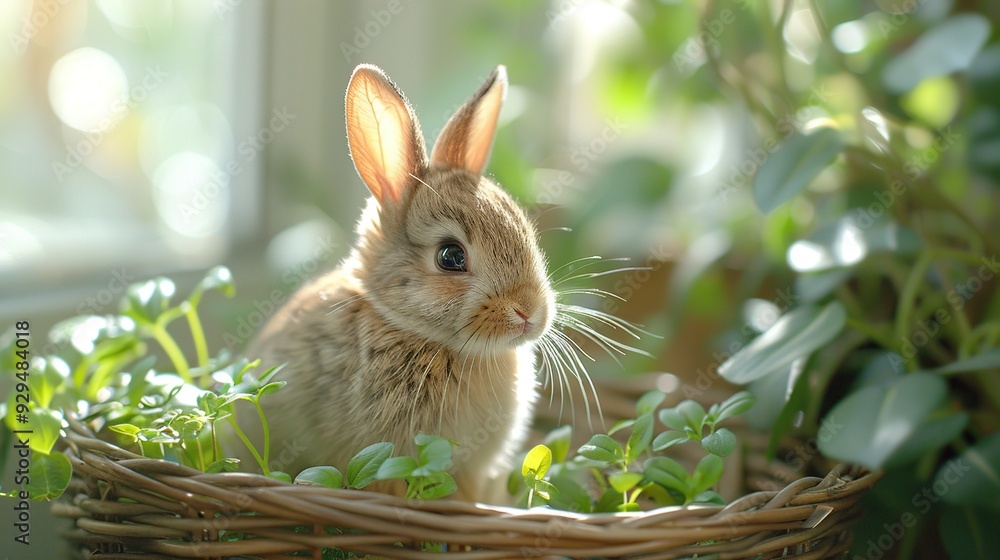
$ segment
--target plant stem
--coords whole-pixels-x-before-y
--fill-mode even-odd
[[[253,401],[261,421],[263,436],[263,458],[265,462],[269,462],[270,442],[269,425],[266,419],[264,412],[259,404],[259,399],[254,399]]]
[[[851,328],[867,336],[887,349],[897,351],[899,346],[894,343],[890,337],[888,337],[874,326],[867,324],[864,320],[849,316],[846,320],[846,325]]]
[[[191,304],[185,313],[195,347],[198,362],[198,366],[203,367],[208,363],[209,356],[203,328],[195,306]]]
[[[901,341],[906,341],[910,330],[913,310],[918,293],[928,269],[932,262],[929,252],[923,252],[918,258],[906,280],[899,298],[896,313],[895,337]],[[916,368],[916,356],[908,357],[904,355],[903,359],[907,362],[908,369],[912,370]]]
[[[174,340],[162,325],[157,324],[152,327],[151,331],[153,336],[164,350],[177,370],[178,375],[187,383],[191,383],[192,379],[190,373],[189,366],[181,350]]]
[[[270,472],[265,461],[262,458],[248,438],[240,428],[235,418],[235,414],[228,417],[228,418],[237,435],[249,450],[261,468],[265,476],[270,475]]]
[[[214,419],[210,421],[210,426],[212,442],[213,462],[221,458],[221,451],[218,446],[218,441],[216,431],[216,420]]]
[[[206,470],[206,466],[203,452],[201,439],[196,434],[195,441],[197,448],[200,467],[200,470],[204,472]]]
[[[93,363],[93,359],[92,354],[87,354],[81,358],[80,362],[73,371],[72,376],[74,382],[74,386],[78,388],[83,388],[84,383],[87,371]]]

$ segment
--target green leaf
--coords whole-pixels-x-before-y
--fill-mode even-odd
[[[548,471],[552,463],[552,452],[547,446],[540,444],[530,450],[526,456],[522,464],[522,476],[532,476],[537,480],[542,479]]]
[[[294,484],[312,486],[320,486],[332,488],[343,488],[343,475],[339,470],[331,466],[317,466],[308,468],[299,473],[294,480]]]
[[[684,468],[678,463],[672,459],[665,457],[654,457],[644,462],[644,475],[646,480],[653,482],[665,488],[674,490],[685,496],[689,494],[690,489],[689,484],[690,477]]]
[[[635,423],[635,419],[623,419],[616,422],[608,432],[608,435],[612,435],[626,428],[631,426]]]
[[[882,75],[883,83],[890,92],[900,94],[908,92],[926,78],[940,76],[967,69],[975,57],[986,43],[990,34],[990,24],[988,19],[979,14],[965,13],[953,16],[935,25],[914,41],[907,50],[885,64]]]
[[[398,457],[392,457],[384,461],[377,471],[376,480],[389,480],[406,478],[411,476],[418,467],[417,461],[413,458],[408,456],[402,456]]]
[[[415,496],[420,499],[437,499],[445,497],[453,493],[457,490],[457,484],[453,477],[446,472],[440,471],[422,479],[417,483],[421,485]]]
[[[819,448],[824,455],[841,461],[857,463],[874,470],[882,468],[889,457],[917,432],[932,412],[943,404],[947,391],[946,385],[940,377],[924,373],[912,373],[889,385],[868,387],[849,395],[838,403],[824,419],[823,425],[828,437],[819,437]]]
[[[995,348],[976,355],[961,361],[954,362],[945,366],[930,371],[942,375],[949,375],[987,371],[1000,368],[1000,348]]]
[[[957,560],[993,560],[1000,549],[1000,517],[993,511],[951,505],[947,505],[942,512],[939,528],[942,540],[950,558]]]
[[[721,457],[727,457],[732,453],[735,448],[736,442],[736,437],[731,431],[725,428],[720,429],[704,438],[701,443],[703,448],[711,454]]]
[[[1000,510],[1000,433],[996,433],[983,439],[940,467],[936,475],[933,487],[940,496],[940,488],[948,489],[943,494],[943,500],[949,504],[989,509],[995,512]]]
[[[114,432],[125,435],[131,438],[133,443],[138,440],[138,435],[141,429],[137,426],[125,423],[126,424],[109,425],[109,429]]]
[[[661,451],[674,445],[684,443],[690,440],[690,436],[685,432],[673,430],[668,430],[656,436],[652,444],[653,451]]]
[[[756,396],[759,403],[743,414],[749,427],[758,430],[770,430],[781,415],[793,392],[795,385],[792,377],[793,369],[798,365],[793,363],[780,369],[765,375],[747,384],[747,389]]]
[[[683,415],[675,408],[671,408],[669,409],[663,409],[659,411],[658,416],[661,422],[667,427],[673,430],[680,431],[684,431],[686,425],[686,421]]]
[[[652,390],[642,395],[637,402],[636,407],[636,412],[637,416],[653,412],[665,399],[666,395],[662,391],[656,390]]]
[[[843,143],[839,131],[831,128],[820,128],[808,134],[792,136],[783,142],[760,166],[753,179],[753,192],[755,201],[759,209],[766,215],[807,187],[811,181],[843,150]]]
[[[677,412],[684,418],[686,426],[700,439],[703,425],[706,415],[704,408],[698,403],[692,400],[685,400],[676,407]]]
[[[722,476],[724,465],[723,461],[718,455],[706,455],[697,465],[691,477],[691,481],[690,485],[692,489],[691,493],[697,495],[707,490],[718,483]]]
[[[800,302],[804,304],[812,304],[824,299],[828,296],[839,286],[843,284],[854,275],[856,269],[850,268],[832,269],[816,272],[798,274],[795,279],[794,292],[798,297]]]
[[[33,432],[29,441],[29,445],[30,449],[42,454],[49,454],[58,439],[60,431],[62,427],[62,415],[56,411],[36,407],[28,413],[29,421],[27,425]]]
[[[521,491],[524,486],[523,477],[518,475],[517,470],[511,470],[507,478],[507,491],[512,496],[516,496]]]
[[[60,347],[69,347],[77,353],[83,355],[89,355],[93,353],[96,346],[102,341],[124,337],[134,338],[136,325],[134,320],[127,317],[86,315],[70,318],[58,323],[50,330],[49,337],[54,344]]]
[[[717,423],[727,419],[741,414],[752,408],[757,399],[753,394],[747,391],[740,391],[724,401],[719,407],[719,411],[714,420]]]
[[[418,468],[413,471],[412,476],[428,476],[438,471],[442,471],[451,467],[452,463],[452,445],[447,439],[437,438],[420,448],[418,454]]]
[[[643,473],[633,472],[623,472],[608,476],[608,481],[612,488],[616,491],[623,494],[631,490],[641,482],[644,478]]]
[[[766,332],[755,339],[720,366],[718,372],[725,380],[738,384],[745,384],[790,365],[797,359],[807,356],[833,339],[843,328],[846,321],[846,313],[840,302],[834,301],[821,308],[810,306],[797,308],[791,311],[777,321]]]
[[[214,461],[207,466],[205,472],[208,473],[233,472],[237,472],[241,463],[240,459],[236,458],[228,457]]]
[[[258,400],[265,395],[275,392],[279,390],[286,385],[287,381],[277,381],[268,383],[259,388],[256,393],[256,399]]]
[[[283,471],[271,471],[267,476],[272,479],[288,483],[292,483],[291,475]]]
[[[550,499],[550,504],[553,508],[565,511],[571,511],[579,513],[590,513],[593,508],[591,497],[589,493],[564,470],[562,470],[551,478],[550,482],[554,485],[557,491]]]
[[[860,220],[870,219],[866,213],[862,219],[854,215],[844,216],[833,222],[822,226],[806,238],[798,240],[789,247],[787,254],[788,265],[794,270],[801,273],[814,273],[854,266],[869,256],[881,253],[891,253],[898,256],[916,253],[921,247],[921,240],[914,231],[886,219],[878,220],[873,223]]]
[[[215,290],[219,290],[227,297],[233,297],[235,294],[235,287],[231,271],[227,267],[219,265],[208,271],[206,275],[193,290],[187,299],[196,306],[204,292]]]
[[[804,374],[808,366],[806,360],[802,358],[790,366],[786,379],[787,389],[781,400],[780,412],[774,420],[770,427],[770,440],[766,455],[768,460],[773,459],[781,440],[794,429],[796,417],[809,405],[809,378]]]
[[[48,408],[54,395],[64,385],[65,381],[70,375],[69,366],[59,357],[51,356],[49,357],[37,357],[32,363],[29,384],[32,400],[43,408]]]
[[[920,427],[886,460],[885,469],[891,469],[912,463],[931,452],[936,452],[961,434],[968,422],[968,414],[964,412],[953,413],[948,410],[943,410],[928,417]]]
[[[679,500],[675,494],[668,491],[661,485],[650,481],[646,481],[641,486],[643,496],[654,500],[657,505],[662,506],[667,506],[682,505],[684,500],[682,493]]]
[[[565,425],[551,431],[542,442],[551,449],[553,462],[558,464],[566,461],[571,442],[572,434],[572,425]]]
[[[633,425],[633,431],[626,445],[626,457],[629,462],[633,461],[641,454],[649,448],[653,438],[653,425],[654,421],[651,408],[649,411],[639,416]]]
[[[624,497],[622,493],[617,491],[612,488],[607,488],[595,505],[594,510],[595,513],[609,513],[618,511],[618,506],[624,503]]]
[[[692,503],[708,504],[724,506],[726,503],[724,498],[717,492],[709,490],[700,493],[692,498]]]
[[[603,434],[595,434],[588,442],[579,448],[578,454],[588,459],[604,463],[611,464],[624,458],[624,453],[619,443],[608,436]]]
[[[68,458],[60,452],[53,452],[48,454],[36,453],[32,454],[29,470],[29,482],[24,486],[32,500],[53,500],[61,496],[68,486],[72,473],[72,466]]]
[[[547,501],[551,500],[553,496],[557,495],[558,491],[554,485],[543,479],[532,479],[532,488],[535,494]]]
[[[394,450],[394,445],[389,442],[380,442],[367,447],[355,455],[349,462],[347,468],[347,488],[362,489],[376,479],[378,473],[383,463],[390,458]]]
[[[174,283],[169,279],[161,277],[142,282],[133,284],[127,288],[126,297],[122,302],[122,313],[136,321],[148,324],[155,324],[161,316],[170,306],[170,300],[176,289]]]
[[[425,447],[436,441],[450,441],[448,439],[420,432],[415,436],[414,441],[419,450]]]

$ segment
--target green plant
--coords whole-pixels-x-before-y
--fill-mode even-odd
[[[34,499],[52,499],[59,496],[69,481],[71,466],[64,454],[53,450],[64,423],[64,410],[78,411],[79,402],[90,403],[85,413],[89,419],[99,416],[114,426],[110,428],[138,445],[142,453],[172,459],[204,469],[232,469],[232,463],[221,458],[214,423],[224,416],[219,409],[196,408],[194,399],[212,379],[209,375],[230,361],[225,353],[210,360],[196,310],[204,293],[215,290],[232,297],[234,291],[229,270],[222,266],[212,269],[184,300],[173,306],[170,302],[176,288],[170,280],[160,278],[128,286],[119,316],[80,316],[58,323],[49,334],[53,352],[41,356],[18,346],[16,337],[9,334],[7,344],[0,344],[0,373],[15,373],[28,390],[13,389],[5,403],[2,455],[10,449],[7,444],[15,430],[28,426],[34,431],[29,441],[32,454],[29,493]],[[167,327],[179,317],[186,317],[199,358],[194,369],[185,358]],[[146,357],[150,340],[156,341],[171,360],[175,372],[158,372],[153,369],[155,358]],[[248,368],[246,362],[228,365],[243,374]]]
[[[780,437],[791,432],[815,440],[819,451],[828,457],[887,471],[869,501],[872,519],[859,528],[855,553],[866,554],[892,524],[906,518],[906,527],[891,536],[893,553],[905,558],[935,547],[927,541],[939,538],[952,558],[992,558],[1000,542],[1000,479],[1000,292],[997,288],[1000,196],[994,139],[999,121],[996,88],[1000,75],[997,45],[988,45],[996,11],[951,13],[946,5],[932,18],[922,9],[882,12],[857,3],[808,2],[808,16],[818,29],[809,61],[811,90],[787,73],[796,3],[750,5],[714,48],[705,50],[711,77],[747,108],[759,130],[750,194],[761,215],[761,246],[743,252],[766,259],[755,277],[768,285],[792,286],[794,304],[758,334],[746,325],[729,333],[737,351],[718,370],[724,379],[747,386],[765,404],[748,417],[755,427],[772,430],[772,453]],[[836,34],[850,29],[868,31],[857,48],[845,49]],[[775,74],[739,71],[743,57],[752,57]],[[705,25],[722,16],[728,5],[717,1],[702,14]],[[735,47],[756,44],[743,55]],[[757,31],[743,25],[746,21],[758,22]],[[740,198],[741,188],[725,193]]]
[[[723,472],[723,461],[736,447],[736,437],[729,429],[717,427],[719,423],[749,410],[756,400],[748,392],[740,392],[720,404],[713,404],[707,412],[694,400],[686,400],[671,408],[658,410],[658,419],[669,429],[654,436],[654,415],[666,396],[661,391],[651,391],[641,396],[636,406],[636,418],[620,421],[606,434],[596,434],[567,461],[571,431],[567,425],[551,432],[544,443],[533,448],[523,459],[519,478],[512,472],[509,488],[513,495],[525,489],[523,503],[528,507],[546,504],[558,509],[587,512],[639,511],[639,496],[645,494],[659,505],[682,505],[694,503],[724,504],[723,497],[713,490]],[[689,441],[699,441],[706,454],[690,474],[674,459],[652,454]],[[632,430],[624,447],[610,436],[628,427]],[[596,499],[585,487],[588,483],[595,490]]]
[[[50,334],[56,352],[45,356],[31,356],[29,351],[19,348],[14,337],[2,348],[0,368],[16,374],[24,392],[15,387],[8,399],[4,435],[9,438],[20,422],[33,428],[31,472],[25,487],[33,499],[56,499],[69,483],[72,468],[67,457],[53,448],[64,425],[64,410],[74,410],[84,421],[106,427],[122,444],[147,457],[170,460],[209,473],[239,471],[240,460],[225,456],[220,428],[226,426],[249,451],[263,474],[292,483],[291,474],[269,470],[271,440],[268,420],[260,404],[262,398],[283,388],[285,381],[272,381],[279,367],[258,374],[259,360],[231,359],[226,351],[210,358],[197,310],[203,293],[216,289],[232,297],[234,289],[229,271],[219,266],[208,273],[183,302],[170,304],[176,287],[169,279],[161,278],[129,285],[118,316],[87,316],[70,319],[57,325]],[[361,489],[378,480],[404,479],[408,498],[431,499],[447,496],[457,489],[454,479],[446,471],[451,465],[452,441],[419,433],[416,437],[417,457],[393,457],[392,443],[376,443],[360,451],[348,464],[346,479],[335,466],[316,466],[297,474],[294,483]],[[183,316],[186,320],[198,355],[194,367],[188,362],[167,326]],[[169,358],[174,371],[156,371],[156,357],[148,354],[147,341],[156,341]],[[246,434],[247,422],[260,422],[262,436],[258,447]],[[237,418],[236,404],[242,401],[251,405],[258,418]],[[21,403],[18,393],[31,395]]]

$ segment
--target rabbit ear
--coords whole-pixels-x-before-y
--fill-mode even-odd
[[[401,199],[404,189],[414,181],[411,175],[419,176],[426,166],[426,155],[422,134],[414,112],[402,93],[381,69],[371,65],[363,64],[357,67],[352,75],[346,94],[346,122],[350,154],[359,175],[380,204]]]
[[[495,134],[498,117],[506,95],[508,82],[505,67],[497,66],[483,85],[449,120],[435,143],[431,158],[431,164],[442,164],[466,169],[477,174],[482,174],[488,161]]]

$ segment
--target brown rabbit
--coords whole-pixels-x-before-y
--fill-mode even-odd
[[[295,441],[300,454],[281,468],[292,473],[312,465],[333,465],[343,469],[354,453],[375,442],[391,441],[399,454],[414,454],[413,438],[419,431],[456,440],[453,471],[462,499],[477,499],[491,470],[508,463],[525,438],[536,395],[534,343],[552,326],[555,302],[534,226],[511,197],[484,175],[508,81],[504,67],[498,65],[483,85],[444,126],[428,161],[419,124],[406,98],[378,67],[360,64],[353,73],[346,93],[346,121],[350,152],[357,171],[372,195],[358,224],[356,245],[338,269],[305,285],[265,324],[247,355],[262,358],[264,367],[286,364],[279,375],[289,386],[261,402],[267,406],[274,441]],[[398,493],[401,486],[380,489]]]

